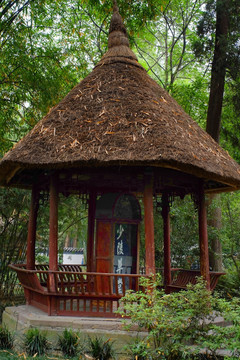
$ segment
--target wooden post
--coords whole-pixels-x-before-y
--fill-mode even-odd
[[[163,193],[162,198],[162,215],[163,219],[164,237],[164,285],[166,290],[167,286],[171,284],[171,258],[170,237],[170,210],[169,206],[168,195],[167,193]]]
[[[87,272],[91,272],[95,271],[94,250],[94,233],[95,221],[96,201],[96,193],[91,191],[89,199],[88,216],[88,234],[87,253]]]
[[[35,249],[36,235],[37,221],[37,217],[39,206],[39,191],[36,186],[37,185],[33,185],[32,190],[31,203],[30,207],[29,220],[28,226],[27,245],[27,269],[30,270],[35,270]]]
[[[57,175],[52,175],[50,179],[50,220],[49,243],[49,270],[56,271],[58,270],[58,180]],[[50,291],[55,292],[56,290],[55,283],[55,279],[53,274],[49,274],[49,285]]]
[[[198,204],[199,226],[199,234],[200,256],[200,266],[201,276],[206,280],[207,284],[207,287],[210,291],[210,283],[209,262],[208,240],[207,225],[207,217],[205,200],[203,183],[201,183],[199,187],[198,198]]]
[[[155,273],[155,254],[154,231],[154,226],[153,203],[153,176],[149,174],[150,175],[145,175],[144,201],[144,212],[145,234],[145,259],[146,275],[156,274]]]

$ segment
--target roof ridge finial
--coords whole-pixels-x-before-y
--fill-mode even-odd
[[[108,47],[109,49],[116,46],[128,46],[129,48],[129,42],[127,32],[125,26],[124,26],[122,18],[119,12],[118,3],[117,5],[117,0],[113,0],[113,13],[110,25],[109,32]]]
[[[117,5],[117,0],[113,0],[113,12],[119,12],[118,3]]]

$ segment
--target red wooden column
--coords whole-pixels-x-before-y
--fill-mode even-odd
[[[31,203],[30,207],[29,220],[28,226],[27,247],[27,269],[30,270],[34,270],[35,268],[35,249],[36,235],[37,221],[37,217],[39,206],[39,191],[36,186],[37,185],[33,185],[32,190]]]
[[[164,285],[167,290],[167,286],[171,284],[171,258],[170,237],[170,209],[169,205],[168,194],[167,193],[163,193],[162,198],[162,215],[163,219],[164,237]]]
[[[207,216],[204,191],[203,183],[200,183],[198,195],[198,204],[199,226],[199,234],[200,256],[200,267],[201,275],[207,282],[207,287],[210,291],[210,283],[209,262],[208,240],[207,225]]]
[[[56,271],[58,270],[58,178],[56,174],[55,174],[51,176],[50,183],[50,221],[49,242],[49,270]],[[51,291],[55,293],[55,280],[53,274],[50,274],[49,279],[49,286]]]
[[[155,274],[155,254],[154,231],[154,226],[153,203],[153,176],[149,174],[150,175],[145,175],[144,199],[144,212],[145,234],[145,252],[146,250],[145,259],[146,275]]]
[[[92,272],[96,269],[94,269],[95,264],[94,259],[94,231],[95,221],[96,201],[96,193],[91,191],[89,199],[88,216],[88,234],[87,253],[87,270],[88,272]]]

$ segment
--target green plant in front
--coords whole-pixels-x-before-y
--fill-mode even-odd
[[[80,339],[79,334],[72,331],[72,329],[65,329],[62,335],[60,337],[59,335],[58,344],[64,356],[73,357],[77,355],[79,349],[79,345]]]
[[[130,357],[131,360],[151,360],[149,352],[148,345],[144,339],[141,339],[137,337],[137,338],[134,339],[133,342],[129,343],[126,347],[127,352]]]
[[[14,338],[11,332],[6,328],[1,326],[0,329],[0,349],[3,350],[8,350],[13,348],[13,344]]]
[[[88,341],[89,349],[89,353],[92,358],[96,360],[107,360],[112,359],[115,357],[115,353],[111,339],[106,340],[100,337],[97,337],[91,338],[89,336]]]
[[[45,332],[40,332],[38,328],[34,328],[28,330],[25,335],[24,345],[27,353],[28,355],[33,356],[37,354],[39,356],[43,355],[48,351],[50,347],[49,343],[47,339],[47,336]]]
[[[175,360],[180,359],[193,359],[198,357],[203,348],[206,348],[208,355],[215,356],[219,350],[224,349],[229,350],[232,356],[240,356],[240,308],[238,299],[230,302],[212,295],[206,288],[206,284],[200,277],[197,284],[189,286],[188,290],[166,295],[162,290],[158,290],[158,283],[154,280],[146,278],[142,280],[142,285],[145,291],[136,293],[129,291],[121,301],[121,306],[118,311],[121,315],[130,317],[131,322],[125,325],[128,329],[133,324],[137,324],[140,329],[144,329],[148,331],[148,335],[145,339],[145,343],[150,345],[144,349],[147,351],[146,358]],[[214,319],[219,315],[223,316],[225,320],[231,321],[232,325],[228,328],[224,328],[214,325]]]

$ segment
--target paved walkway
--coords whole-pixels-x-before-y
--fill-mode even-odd
[[[124,330],[123,321],[119,318],[114,319],[110,318],[77,317],[59,316],[50,316],[38,309],[32,306],[26,305],[21,305],[19,306],[7,307],[4,312],[2,321],[3,325],[6,325],[8,329],[14,331],[16,337],[19,341],[19,347],[22,335],[28,328],[37,328],[40,330],[47,331],[48,338],[54,346],[57,344],[58,336],[62,333],[64,329],[69,328],[73,329],[74,331],[78,331],[84,336],[102,336],[107,339],[116,340],[115,347],[118,353],[123,353],[123,347],[131,342],[131,338],[139,335],[144,337],[147,333],[143,332],[139,333],[136,327],[131,329],[131,331]],[[122,359],[125,359],[124,354]]]
[[[124,346],[131,343],[132,337],[141,336],[146,336],[147,332],[138,332],[137,326],[129,331],[124,330],[123,320],[119,318],[111,319],[113,318],[74,317],[64,316],[50,316],[38,309],[32,306],[26,305],[21,305],[19,306],[7,307],[4,312],[2,322],[8,329],[14,331],[17,339],[17,343],[21,348],[22,335],[28,328],[37,328],[40,330],[47,331],[48,339],[53,344],[53,348],[57,346],[58,335],[62,333],[64,329],[69,328],[73,329],[74,331],[78,331],[84,336],[102,336],[107,339],[116,340],[115,345],[118,354],[122,354],[118,359],[126,359],[124,352]],[[215,323],[221,326],[227,326],[228,324],[220,317],[215,319]],[[227,354],[224,350],[220,355]]]

